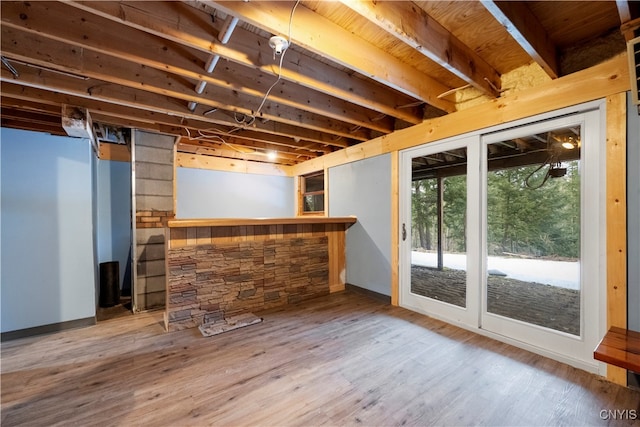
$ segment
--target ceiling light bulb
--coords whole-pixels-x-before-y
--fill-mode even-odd
[[[574,143],[572,142],[567,141],[562,143],[562,147],[566,149],[574,149],[575,147]]]
[[[274,151],[269,151],[267,154],[267,158],[272,161],[276,159],[277,157],[277,153]]]

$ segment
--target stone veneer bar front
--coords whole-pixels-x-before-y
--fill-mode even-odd
[[[189,328],[246,312],[254,312],[344,290],[345,284],[345,236],[347,228],[357,221],[355,217],[299,217],[268,219],[218,219],[172,220],[168,222],[166,245],[166,296],[165,327],[169,331]]]

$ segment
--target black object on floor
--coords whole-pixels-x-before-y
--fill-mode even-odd
[[[110,307],[119,303],[120,296],[119,281],[119,262],[117,261],[100,263],[100,278],[99,301],[100,307]]]

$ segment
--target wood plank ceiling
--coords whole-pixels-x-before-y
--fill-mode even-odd
[[[62,104],[86,108],[97,125],[144,129],[182,135],[179,151],[255,161],[294,164],[386,134],[456,110],[456,89],[470,86],[489,99],[501,96],[503,74],[535,62],[553,79],[593,65],[626,49],[620,27],[638,18],[638,3],[622,1],[561,2],[443,1],[225,1],[145,2],[112,1],[19,2],[1,1],[2,98],[2,126],[65,134],[61,124]],[[271,35],[280,35],[292,43],[280,56],[268,45]],[[278,153],[275,159],[267,157],[269,152]]]

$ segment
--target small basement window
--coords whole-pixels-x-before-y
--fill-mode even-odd
[[[299,196],[300,204],[300,214],[320,214],[324,213],[324,170],[306,175],[300,177],[300,192]]]

